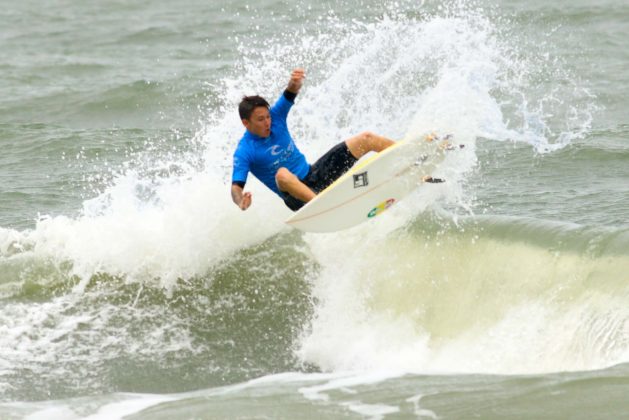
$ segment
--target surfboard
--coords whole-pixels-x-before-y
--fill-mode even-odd
[[[308,232],[334,232],[352,227],[376,217],[411,193],[423,183],[422,179],[430,175],[444,158],[447,151],[457,148],[450,141],[451,137],[439,138],[433,134],[419,139],[399,141],[381,152],[360,161],[347,172],[286,220],[286,223],[300,230]]]

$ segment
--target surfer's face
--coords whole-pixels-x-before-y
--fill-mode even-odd
[[[250,119],[243,119],[242,121],[247,130],[256,135],[260,137],[266,138],[270,135],[271,119],[269,110],[265,107],[260,107],[255,108],[251,115]]]

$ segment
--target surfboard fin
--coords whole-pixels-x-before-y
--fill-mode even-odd
[[[441,144],[440,143],[439,147],[444,150],[449,151],[458,149],[462,149],[466,146],[464,144],[460,144],[456,145],[451,143],[445,142]]]
[[[426,176],[422,178],[422,181],[428,183],[444,183],[445,181],[445,179],[439,178],[435,178],[431,176]]]

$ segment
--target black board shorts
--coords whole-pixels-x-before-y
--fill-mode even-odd
[[[353,156],[349,150],[345,142],[341,142],[333,147],[316,161],[310,168],[309,172],[301,181],[313,191],[317,194],[326,188],[351,168],[355,164],[358,159]],[[284,202],[291,210],[296,211],[300,209],[305,203],[293,197],[287,193],[283,193]]]

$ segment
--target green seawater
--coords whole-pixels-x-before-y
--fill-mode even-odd
[[[62,0],[47,4],[30,0],[0,6],[0,418],[214,419],[219,418],[432,418],[619,419],[629,414],[629,145],[629,50],[629,5],[620,0],[536,1],[448,1],[222,2],[191,0],[175,3],[160,0],[92,2]],[[247,212],[238,211],[229,198],[232,152],[244,130],[235,111],[241,95],[259,93],[273,100],[285,87],[291,68],[304,66],[308,77],[288,120],[295,141],[311,162],[337,142],[365,129],[399,139],[412,130],[450,132],[467,147],[445,161],[438,174],[448,182],[425,187],[375,220],[348,231],[325,235],[303,234],[282,224],[289,211],[256,181],[247,182],[255,201]]]

